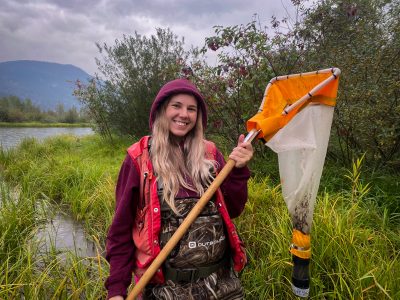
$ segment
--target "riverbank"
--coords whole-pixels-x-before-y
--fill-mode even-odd
[[[105,299],[104,281],[108,273],[108,264],[100,254],[104,252],[104,245],[107,229],[112,219],[114,207],[114,190],[118,171],[127,147],[132,141],[115,139],[112,145],[95,136],[83,137],[57,137],[40,144],[33,140],[25,140],[18,149],[0,152],[0,170],[9,185],[18,187],[16,192],[5,189],[1,190],[0,223],[0,299],[10,299],[21,298],[22,293],[26,299],[42,299],[50,296],[63,299],[72,298]],[[396,275],[400,266],[400,230],[396,218],[377,205],[368,193],[362,193],[363,184],[359,180],[347,189],[325,192],[323,187],[316,203],[312,233],[312,255],[311,269],[312,281],[310,294],[313,298],[350,299],[396,299],[400,297],[400,278]],[[291,278],[292,264],[288,248],[291,241],[291,223],[279,187],[268,177],[250,179],[249,185],[249,200],[242,216],[235,220],[242,238],[246,245],[250,263],[240,275],[245,289],[246,299],[296,299],[291,292]],[[47,210],[62,210],[84,224],[88,237],[96,243],[97,256],[81,258],[70,252],[63,264],[54,252],[40,256],[31,241],[39,225],[45,222]],[[346,182],[343,186],[348,186],[345,176],[351,174],[347,172],[333,180]],[[39,270],[37,262],[46,262]],[[17,195],[17,200],[12,199],[11,194]]]
[[[31,127],[35,128],[50,127],[48,128],[55,127],[92,127],[92,124],[88,123],[50,123],[30,122],[15,123],[13,122],[0,122],[0,127]]]

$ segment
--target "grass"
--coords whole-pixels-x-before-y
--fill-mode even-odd
[[[112,210],[114,203],[114,197],[113,193],[116,177],[121,163],[125,154],[125,144],[117,145],[104,142],[97,136],[86,138],[80,138],[69,136],[61,136],[50,140],[46,143],[42,144],[33,139],[25,139],[18,149],[0,153],[0,160],[4,168],[4,175],[7,181],[15,185],[19,185],[26,194],[35,201],[45,198],[67,208],[77,220],[84,220],[87,224],[87,228],[90,234],[94,234],[99,240],[104,239],[105,233],[112,218]]]
[[[108,273],[108,265],[103,256],[106,231],[112,219],[114,203],[113,195],[115,180],[119,166],[124,156],[125,146],[110,145],[95,137],[84,140],[69,135],[49,140],[45,144],[40,144],[31,138],[23,141],[19,148],[8,151],[0,151],[0,170],[8,184],[17,187],[18,192],[14,193],[3,183],[0,210],[0,284],[0,299],[14,299],[23,297],[30,299],[105,299],[104,282]],[[88,238],[96,242],[98,255],[94,257],[79,258],[75,253],[67,253],[66,260],[61,260],[55,249],[46,254],[41,253],[32,242],[33,238],[39,227],[49,219],[52,210],[67,210],[77,220],[81,220],[85,225]]]
[[[46,127],[91,127],[92,125],[93,124],[85,123],[52,123],[32,122],[22,122],[18,123],[12,122],[0,122],[0,127],[39,127],[37,128]]]
[[[112,220],[114,205],[114,191],[117,174],[127,147],[132,141],[115,139],[112,145],[95,136],[80,138],[65,136],[51,139],[42,144],[30,139],[24,141],[18,149],[9,151],[0,151],[0,172],[9,185],[1,185],[0,228],[0,299],[13,299],[18,298],[35,299],[101,299],[105,298],[104,281],[108,275],[108,264],[100,254],[104,251],[104,242],[107,229]],[[397,274],[400,267],[400,219],[394,207],[386,206],[385,201],[399,200],[391,188],[396,184],[375,185],[373,180],[368,187],[361,171],[361,164],[354,171],[328,167],[324,172],[314,214],[312,233],[311,291],[310,299],[400,299],[400,278]],[[279,177],[273,170],[270,176],[262,176],[259,170],[249,182],[249,200],[242,216],[235,220],[248,251],[249,265],[240,275],[246,292],[246,299],[296,299],[291,293],[291,280],[292,264],[288,249],[291,241],[291,222],[278,185]],[[40,225],[48,218],[50,210],[62,209],[84,224],[89,238],[96,241],[98,256],[81,258],[69,252],[64,260],[60,260],[56,249],[42,255],[32,242],[32,238]],[[395,174],[382,174],[379,176],[398,181]],[[17,187],[13,191],[8,186]]]
[[[348,201],[351,195],[345,191],[337,194],[322,193],[317,200],[312,231],[312,255],[311,272],[312,280],[310,298],[323,299],[398,299],[400,295],[400,278],[395,275],[400,265],[400,243],[398,223],[392,222],[384,217],[384,212],[370,199],[365,198],[359,202]],[[250,264],[242,275],[249,299],[296,299],[291,294],[290,282],[292,267],[291,257],[288,250],[291,239],[291,230],[290,219],[278,188],[270,185],[268,181],[260,182],[254,179],[249,183],[251,197],[244,213],[237,222],[241,234],[247,245],[251,259]]]

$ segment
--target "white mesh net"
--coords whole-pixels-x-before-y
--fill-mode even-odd
[[[300,230],[306,234],[310,233],[311,229],[313,210],[321,176],[328,144],[333,115],[334,107],[324,105],[310,104],[302,110],[284,127],[276,133],[266,145],[278,154],[280,176],[283,196],[292,219],[294,228]]]

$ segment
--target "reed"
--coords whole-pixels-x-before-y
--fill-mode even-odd
[[[114,208],[114,189],[119,167],[125,155],[125,150],[132,141],[115,139],[112,145],[95,136],[81,138],[63,136],[40,143],[30,139],[24,141],[17,150],[0,151],[0,168],[3,179],[8,182],[0,184],[0,299],[105,299],[104,281],[108,275],[108,265],[103,256],[106,232],[112,219]],[[380,193],[373,183],[364,183],[360,164],[357,168],[347,171],[329,169],[323,176],[332,176],[332,185],[326,184],[329,180],[323,178],[315,209],[312,232],[311,299],[400,299],[400,278],[397,274],[400,267],[400,222],[397,214],[383,206],[388,191]],[[276,179],[258,175],[249,181],[249,200],[242,216],[235,220],[248,251],[249,265],[240,275],[246,292],[246,299],[295,299],[291,291],[291,278],[292,264],[289,249],[292,229],[289,216]],[[49,217],[50,212],[63,210],[85,225],[88,238],[96,242],[96,256],[82,258],[72,251],[62,254],[55,247],[44,254],[34,242],[36,233]]]
[[[310,298],[319,299],[398,299],[400,295],[400,277],[396,275],[400,264],[400,232],[398,224],[386,216],[387,211],[376,204],[365,192],[365,185],[358,183],[359,190],[352,189],[331,194],[323,191],[318,198],[315,209],[312,232],[312,255],[311,272],[312,280]],[[246,242],[250,261],[249,265],[243,273],[242,278],[249,299],[298,299],[291,294],[291,280],[292,264],[291,255],[288,250],[291,240],[291,223],[285,204],[277,186],[271,185],[268,179],[261,180],[253,179],[249,183],[250,195],[244,214],[237,221],[239,231]],[[365,197],[354,204],[354,194]]]

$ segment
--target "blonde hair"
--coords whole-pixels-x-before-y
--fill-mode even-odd
[[[167,99],[159,108],[156,113],[152,129],[152,136],[150,150],[150,156],[157,179],[162,182],[163,192],[163,198],[175,213],[178,213],[175,206],[175,198],[181,186],[182,187],[197,192],[201,197],[212,181],[213,177],[212,172],[214,167],[216,167],[216,161],[205,158],[205,150],[204,135],[202,119],[202,110],[198,108],[197,118],[195,127],[186,135],[182,147],[178,139],[169,132],[169,121],[166,117],[165,112],[170,99]],[[187,178],[191,178],[191,185],[188,181]]]

